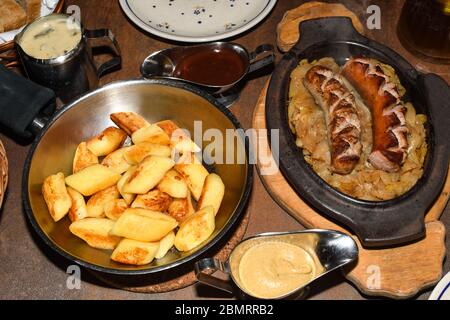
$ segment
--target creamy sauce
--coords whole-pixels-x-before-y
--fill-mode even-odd
[[[24,51],[28,55],[38,59],[49,59],[58,57],[64,55],[76,47],[81,39],[81,29],[80,25],[69,18],[62,16],[49,16],[31,24],[27,29],[20,40],[19,44]]]
[[[298,246],[288,243],[271,241],[273,242],[264,242],[256,245],[247,250],[243,255],[239,264],[239,275],[243,289],[256,298],[268,299],[281,297],[288,294],[305,285],[313,279],[316,271],[314,262],[312,258],[305,250]]]

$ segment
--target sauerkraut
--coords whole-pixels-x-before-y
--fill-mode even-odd
[[[331,69],[339,74],[340,68],[332,58],[324,58],[317,61],[309,62],[305,60],[301,61],[291,74],[288,114],[290,128],[296,137],[296,145],[302,149],[306,161],[318,175],[330,185],[340,191],[348,195],[361,200],[379,201],[393,199],[405,193],[413,187],[421,177],[423,173],[423,165],[427,152],[426,131],[424,125],[428,119],[422,114],[417,114],[415,109],[411,103],[406,103],[406,124],[409,130],[407,138],[409,146],[406,159],[399,172],[391,173],[373,168],[367,160],[372,148],[372,123],[371,114],[352,87],[347,84],[355,96],[362,128],[361,139],[363,148],[360,161],[352,172],[347,175],[341,175],[331,172],[330,150],[327,138],[327,129],[323,111],[303,84],[303,80],[307,71],[314,65],[320,65]],[[401,97],[406,93],[392,67],[381,64],[384,71],[398,87]]]

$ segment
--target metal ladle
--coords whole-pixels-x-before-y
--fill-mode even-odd
[[[246,289],[241,280],[239,274],[239,268],[240,260],[248,249],[265,241],[275,241],[288,243],[298,246],[307,252],[311,257],[314,262],[316,271],[314,277],[310,281],[290,292],[278,297],[276,299],[305,297],[307,293],[309,286],[318,279],[324,276],[332,271],[342,267],[356,260],[358,256],[358,248],[354,240],[349,236],[343,233],[337,231],[316,229],[314,230],[308,230],[292,232],[270,233],[264,233],[249,238],[241,242],[232,252],[228,261],[223,262],[213,258],[205,258],[195,263],[195,273],[197,278],[200,282],[227,292],[247,297],[254,298]],[[215,277],[211,273],[219,270],[230,276],[230,280],[228,281]]]

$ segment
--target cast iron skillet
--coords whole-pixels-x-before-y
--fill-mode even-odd
[[[449,159],[450,117],[447,109],[450,99],[450,89],[444,80],[433,74],[421,74],[399,55],[390,49],[361,35],[354,29],[350,19],[346,18],[326,18],[303,22],[300,27],[301,40],[285,55],[274,71],[270,83],[266,100],[266,120],[268,129],[279,129],[279,165],[282,172],[297,193],[313,207],[330,218],[350,228],[359,237],[364,247],[376,247],[397,245],[419,239],[425,235],[424,214],[433,203],[442,189],[447,174]],[[428,115],[427,135],[429,149],[424,168],[424,175],[409,192],[393,200],[376,202],[362,201],[348,196],[334,189],[318,176],[304,159],[301,149],[296,146],[294,136],[288,125],[288,91],[291,72],[303,58],[311,60],[332,56],[341,66],[349,57],[358,55],[376,58],[394,67],[407,91],[404,101],[411,101],[418,112]]]
[[[31,224],[42,240],[54,250],[68,259],[93,270],[119,275],[140,275],[161,272],[183,265],[209,250],[223,238],[239,220],[250,194],[252,183],[252,168],[248,159],[248,144],[241,134],[234,145],[226,145],[224,152],[233,151],[240,155],[243,163],[223,164],[217,163],[207,168],[220,175],[225,183],[226,191],[222,205],[216,216],[216,229],[209,239],[198,247],[188,252],[171,251],[164,258],[155,260],[150,264],[142,266],[123,265],[110,260],[110,251],[91,248],[83,241],[70,233],[69,228],[70,222],[67,217],[56,223],[50,217],[41,193],[42,183],[46,176],[61,171],[70,175],[74,152],[78,144],[109,126],[114,125],[109,119],[110,112],[133,111],[141,115],[152,123],[166,119],[171,119],[194,134],[195,121],[202,120],[202,130],[213,128],[224,133],[228,129],[237,129],[242,128],[236,118],[224,107],[208,94],[188,84],[172,80],[131,80],[113,83],[89,93],[64,107],[49,119],[36,121],[33,129],[38,129],[40,123],[46,122],[45,127],[39,131],[27,157],[22,180],[22,195],[25,210]],[[203,147],[209,143],[205,142]]]

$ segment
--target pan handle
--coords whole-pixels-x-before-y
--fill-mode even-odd
[[[249,57],[250,59],[250,64],[249,68],[248,73],[251,73],[274,63],[275,59],[274,47],[272,45],[268,44],[262,44],[256,48],[254,52],[250,53]]]
[[[300,35],[300,39],[292,49],[290,54],[294,54],[297,56],[303,56],[306,50],[313,45],[329,42],[335,43],[339,41],[356,43],[361,46],[371,48],[372,51],[376,51],[381,55],[387,57],[382,60],[390,61],[394,61],[397,66],[401,70],[404,77],[408,77],[411,81],[415,81],[419,74],[412,65],[391,49],[360,34],[354,27],[351,19],[347,17],[328,17],[304,21],[299,25]],[[301,58],[307,58],[306,56]]]
[[[212,275],[205,272],[205,271],[210,270],[214,272],[219,270],[226,274],[230,273],[228,265],[214,258],[205,258],[195,263],[195,274],[198,280],[202,283],[216,288],[229,293],[234,293],[232,284],[228,281],[217,278]]]
[[[322,42],[330,41],[349,40],[349,39],[362,42],[368,41],[368,39],[360,34],[354,27],[350,18],[346,17],[330,17],[326,18],[323,18],[303,21],[299,26],[300,34],[300,39],[292,49],[296,52],[301,52],[303,51],[312,45]]]

